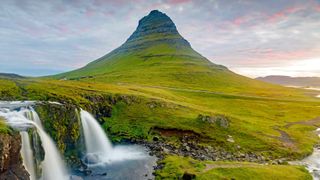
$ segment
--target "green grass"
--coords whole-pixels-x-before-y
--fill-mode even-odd
[[[5,123],[4,119],[1,117],[0,118],[0,134],[3,134],[1,133],[5,134],[10,132],[10,129],[9,128]]]
[[[187,173],[196,175],[196,179],[203,180],[219,179],[224,180],[228,179],[247,180],[253,180],[257,179],[262,180],[280,180],[284,179],[297,180],[311,180],[312,178],[308,172],[304,168],[299,166],[281,165],[262,165],[253,163],[241,162],[221,162],[203,161],[199,161],[189,158],[174,156],[169,156],[162,161],[165,165],[163,169],[156,171],[156,179],[181,179],[184,173]]]
[[[237,94],[244,95],[254,95],[270,97],[271,96],[277,97],[304,96],[299,91],[291,89],[291,90],[278,86],[265,83],[242,76],[234,73],[222,66],[214,64],[194,51],[191,47],[184,45],[177,47],[165,42],[152,41],[152,37],[147,37],[131,44],[126,44],[103,57],[90,63],[86,66],[77,70],[53,76],[51,78],[61,79],[63,78],[79,80],[91,82],[118,83],[124,83],[153,86],[157,86],[205,90],[216,92]],[[133,47],[144,42],[149,42],[151,41],[153,45],[136,50],[123,50],[123,48]],[[177,37],[169,37],[173,39]]]
[[[187,88],[175,88],[124,83],[114,83],[79,81],[52,80],[46,79],[26,79],[22,80],[0,80],[0,89],[1,99],[11,100],[16,99],[53,101],[74,104],[86,109],[96,105],[87,97],[100,97],[104,96],[125,97],[129,100],[120,101],[113,106],[112,116],[104,119],[104,127],[113,141],[119,141],[123,139],[152,139],[153,134],[149,131],[155,127],[170,129],[190,130],[201,135],[206,138],[200,140],[202,145],[218,146],[230,152],[238,151],[236,146],[241,145],[241,152],[252,152],[273,158],[282,157],[290,159],[302,158],[311,153],[313,145],[319,142],[318,138],[313,132],[317,127],[308,125],[294,125],[289,128],[284,127],[288,122],[306,121],[320,116],[320,101],[316,98],[309,97],[307,91],[279,87],[281,91],[272,92],[268,90],[260,90],[254,93],[239,93],[207,91],[197,91]],[[254,168],[249,167],[216,169],[205,172],[196,172],[198,177],[204,179],[219,178],[223,179],[256,177],[260,179],[280,179],[286,176],[290,179],[298,176],[301,180],[310,178],[300,167],[288,166],[267,166],[262,168],[258,166]],[[223,128],[197,120],[198,114],[209,115],[224,114],[230,121],[230,127]],[[276,131],[275,126],[286,132],[294,141],[290,146],[275,137],[280,137],[280,133]],[[233,136],[235,143],[226,142],[229,134]],[[169,178],[172,174],[164,175],[168,173],[165,169],[160,176]],[[190,173],[204,167],[199,165],[196,169],[192,166]],[[184,166],[181,171],[176,170],[180,175],[186,171]],[[176,141],[173,136],[169,141]],[[314,125],[320,126],[320,122]],[[165,168],[172,166],[168,164]]]
[[[254,152],[272,157],[287,157],[290,159],[303,157],[311,153],[313,145],[318,142],[318,138],[313,132],[317,127],[304,125],[295,125],[288,128],[283,127],[289,122],[306,121],[314,118],[320,116],[320,103],[318,99],[306,96],[301,97],[304,91],[284,88],[285,91],[277,92],[285,94],[280,98],[276,95],[267,97],[255,95],[243,95],[227,93],[216,93],[209,91],[191,91],[188,89],[175,89],[164,87],[153,87],[140,85],[124,84],[111,84],[95,82],[69,81],[46,80],[32,79],[27,79],[23,80],[17,80],[14,82],[6,80],[0,81],[9,84],[2,87],[4,92],[11,92],[11,96],[23,99],[35,100],[56,101],[78,105],[83,108],[96,106],[88,97],[113,96],[125,96],[133,99],[131,103],[119,102],[113,106],[113,110],[111,118],[104,118],[104,126],[112,138],[116,141],[123,139],[150,139],[150,130],[155,127],[170,129],[190,130],[206,137],[203,141],[204,145],[220,146],[231,152],[237,151],[236,146],[240,145],[243,152]],[[226,128],[222,128],[215,125],[199,121],[197,118],[199,114],[210,115],[222,114],[228,117],[230,121],[230,127]],[[278,139],[280,134],[275,127],[286,132],[294,142],[290,145]],[[231,143],[227,142],[228,135],[232,135],[236,143]],[[284,96],[287,94],[292,94],[289,96]]]
[[[233,146],[239,145],[249,151],[261,152],[273,156],[281,156],[300,157],[310,153],[313,145],[318,141],[317,136],[311,132],[316,127],[297,125],[287,128],[283,128],[288,122],[305,121],[320,116],[319,99],[306,95],[310,92],[291,88],[287,88],[258,81],[234,73],[222,66],[214,64],[195,51],[190,46],[183,44],[176,46],[172,44],[183,38],[179,35],[164,37],[151,34],[132,42],[126,43],[112,52],[80,69],[46,78],[62,79],[63,78],[72,79],[84,84],[89,83],[95,88],[94,83],[99,84],[99,88],[113,87],[106,91],[113,91],[112,88],[118,87],[117,93],[123,93],[142,97],[148,100],[130,106],[122,105],[115,105],[112,117],[105,119],[105,126],[112,134],[120,134],[126,137],[141,137],[146,138],[151,127],[176,128],[194,131],[221,143],[231,151]],[[231,121],[229,129],[223,129],[198,122],[197,118],[199,114],[210,115],[222,114],[228,117]],[[150,99],[172,104],[177,108],[162,108],[150,109],[147,104]],[[279,130],[284,131],[292,140],[291,144],[279,140],[280,135]],[[226,135],[232,135],[236,141],[235,145],[226,142]],[[169,40],[159,42],[159,38]]]

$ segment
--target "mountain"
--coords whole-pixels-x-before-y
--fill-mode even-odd
[[[24,77],[16,74],[10,73],[0,73],[0,78],[9,79],[17,79],[26,78]]]
[[[287,86],[292,86],[315,87],[320,87],[320,77],[299,77],[281,76],[275,76],[275,75],[273,76],[259,77],[255,79],[270,83],[282,85]]]
[[[194,50],[188,41],[181,36],[172,20],[165,14],[157,10],[154,10],[140,20],[137,28],[124,44],[106,55],[94,61],[79,69],[53,76],[55,79],[65,79],[114,83],[129,83],[153,86],[166,86],[184,88],[191,88],[204,90],[227,91],[243,91],[251,87],[251,89],[258,89],[263,88],[266,84],[236,74],[221,65],[214,64]]]

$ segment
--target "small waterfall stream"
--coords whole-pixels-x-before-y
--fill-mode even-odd
[[[20,132],[22,143],[21,153],[23,160],[24,165],[27,171],[29,172],[30,176],[30,180],[36,180],[36,174],[34,160],[33,152],[32,150],[30,141],[28,133],[24,131]]]
[[[105,132],[95,118],[88,112],[81,109],[80,113],[83,130],[86,147],[86,152],[87,154],[85,162],[89,164],[100,165],[104,163],[112,163],[127,160],[134,160],[146,158],[146,156],[144,152],[140,150],[135,149],[135,146],[115,146],[113,147]]]
[[[26,131],[28,128],[35,127],[41,140],[43,148],[45,152],[45,157],[41,164],[42,170],[42,175],[41,179],[46,180],[65,180],[69,179],[68,172],[67,174],[66,168],[57,148],[52,140],[46,133],[42,127],[42,125],[38,115],[32,108],[28,107],[29,108],[23,108],[19,111],[15,110],[12,110],[4,108],[0,109],[0,116],[4,117],[9,125],[14,128],[20,131],[22,136],[23,141],[22,150],[23,161],[27,169],[30,174],[30,176],[35,178],[35,169],[33,156],[28,133]]]
[[[90,113],[86,112],[88,111],[81,110],[80,114],[81,118],[86,147],[86,152],[89,154],[100,154],[104,156],[109,154],[110,153],[111,153],[113,148],[111,143],[108,138],[99,124]]]
[[[60,180],[69,179],[64,162],[63,162],[58,150],[52,140],[45,132],[42,128],[40,128],[35,122],[34,124],[37,129],[39,135],[45,152],[45,156],[43,161],[41,165],[42,165],[43,171],[42,179],[47,180],[54,180],[58,179]]]

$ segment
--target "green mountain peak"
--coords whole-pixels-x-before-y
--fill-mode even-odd
[[[153,10],[146,16],[141,19],[136,29],[126,42],[116,49],[104,56],[90,63],[82,68],[69,72],[56,75],[52,77],[59,79],[65,79],[103,82],[110,83],[128,83],[153,86],[160,86],[201,89],[220,91],[240,91],[249,87],[254,86],[260,88],[261,82],[257,81],[235,74],[223,66],[214,64],[194,50],[192,48],[189,42],[180,35],[174,23],[169,16],[157,10]]]

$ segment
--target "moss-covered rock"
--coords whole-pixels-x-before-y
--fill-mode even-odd
[[[73,105],[68,104],[62,105],[50,103],[43,103],[36,105],[35,109],[37,112],[47,133],[49,134],[56,143],[61,153],[65,155],[66,160],[72,159],[79,156],[83,147],[83,143],[81,143],[81,125],[78,113],[77,107]]]

